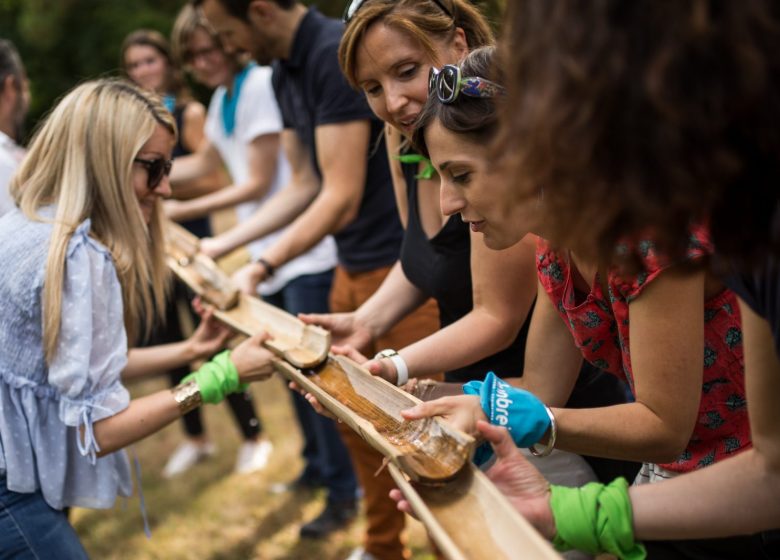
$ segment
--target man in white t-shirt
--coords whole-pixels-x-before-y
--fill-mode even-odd
[[[11,210],[14,206],[8,191],[8,186],[15,171],[24,156],[24,150],[16,143],[21,139],[23,123],[29,107],[29,91],[28,82],[25,70],[18,53],[13,44],[9,40],[0,39],[0,216]]]
[[[252,64],[242,68],[236,61],[237,57],[226,55],[212,29],[199,13],[191,11],[189,17],[181,13],[173,30],[172,48],[198,82],[216,89],[209,106],[205,130],[206,140],[194,154],[177,158],[171,174],[171,183],[195,177],[225,163],[234,184],[213,193],[187,201],[166,201],[168,214],[178,220],[190,219],[220,208],[235,206],[240,223],[262,206],[265,200],[286,187],[291,179],[290,165],[279,145],[283,123],[271,82],[271,68]],[[355,503],[357,484],[350,458],[333,421],[317,414],[299,393],[291,393],[304,436],[304,471],[293,486],[302,489],[324,485],[331,501]],[[336,258],[335,242],[327,236],[305,252],[275,269],[257,289],[265,300],[294,314],[306,312],[327,312]],[[258,259],[285,231],[281,230],[246,245],[254,260]],[[202,239],[200,249],[208,255],[217,239]],[[233,231],[220,234],[220,240],[229,239]],[[239,240],[232,246],[244,246],[249,240]]]

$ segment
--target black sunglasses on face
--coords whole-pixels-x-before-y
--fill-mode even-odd
[[[483,98],[493,98],[505,93],[504,87],[482,77],[463,77],[460,68],[455,65],[445,65],[441,70],[431,67],[429,72],[428,87],[428,97],[435,93],[439,101],[444,104],[452,103],[462,94],[470,97]]]
[[[147,171],[147,188],[151,191],[157,188],[164,177],[170,174],[172,167],[172,160],[167,160],[162,158],[158,159],[150,160],[139,158],[135,158],[133,161],[145,167]]]
[[[342,17],[343,23],[348,23],[365,2],[367,0],[352,0],[347,6]],[[453,18],[452,10],[445,7],[440,0],[430,0],[434,3],[449,17]]]

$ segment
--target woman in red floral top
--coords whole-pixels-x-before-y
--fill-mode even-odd
[[[744,393],[742,336],[736,296],[702,272],[681,274],[659,256],[650,242],[640,243],[637,248],[642,267],[639,273],[624,277],[612,269],[604,276],[591,269],[587,279],[577,266],[577,258],[568,251],[557,251],[546,241],[540,240],[537,247],[537,267],[540,286],[551,306],[563,320],[583,357],[596,366],[626,380],[637,400],[636,404],[626,405],[647,423],[636,428],[637,443],[645,441],[652,445],[656,437],[663,450],[655,459],[664,470],[656,469],[656,473],[666,478],[664,471],[687,472],[710,464],[751,446]],[[691,237],[687,258],[696,261],[713,252],[706,231],[699,227]],[[624,429],[635,424],[621,414],[620,422]],[[567,439],[562,429],[561,445]],[[687,445],[677,453],[683,441]]]
[[[705,267],[663,260],[648,241],[638,242],[639,271],[631,276],[618,274],[617,269],[586,262],[569,251],[554,250],[547,242],[541,240],[537,250],[538,294],[530,328],[522,377],[511,382],[521,389],[519,397],[549,405],[557,425],[556,448],[578,454],[643,462],[644,466],[637,482],[652,481],[708,465],[751,447],[745,399],[740,319],[736,299]],[[421,139],[441,177],[441,204],[446,214],[459,213],[493,250],[512,246],[531,230],[545,237],[544,224],[534,223],[545,202],[540,198],[537,206],[515,203],[511,182],[490,180],[495,164],[481,160],[460,134],[443,127],[441,113],[458,110],[468,99],[450,104],[430,103]],[[598,408],[563,408],[572,390],[583,359],[628,381],[636,402]],[[404,414],[408,420],[436,414],[448,416],[462,428],[475,434],[475,420],[486,418],[478,396],[464,395],[424,403]],[[713,251],[705,229],[693,230],[685,260],[695,265]],[[516,441],[539,436],[521,427],[512,434]]]

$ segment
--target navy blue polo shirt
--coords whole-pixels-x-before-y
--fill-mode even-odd
[[[343,23],[324,16],[312,7],[302,20],[295,35],[289,59],[275,61],[273,68],[273,87],[280,107],[285,129],[294,129],[302,142],[309,149],[313,165],[320,178],[321,174],[316,156],[315,131],[316,126],[368,119],[371,124],[371,141],[365,186],[358,214],[355,220],[334,235],[340,264],[350,272],[360,272],[391,265],[398,259],[402,237],[402,230],[395,203],[383,132],[383,123],[374,116],[363,96],[350,87],[340,70],[337,55],[338,47],[343,31]],[[353,154],[343,153],[339,157],[352,158]]]

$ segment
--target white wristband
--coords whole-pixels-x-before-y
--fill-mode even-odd
[[[374,358],[378,360],[380,359],[387,358],[391,360],[396,368],[397,375],[396,386],[402,386],[408,382],[409,376],[408,367],[402,356],[395,350],[391,349],[385,349],[376,354]]]

